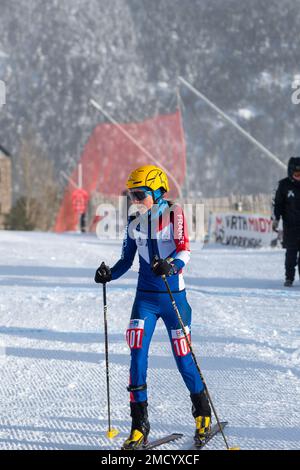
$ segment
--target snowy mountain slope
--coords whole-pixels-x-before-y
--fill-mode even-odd
[[[231,0],[224,2],[217,0],[162,0],[156,3],[145,0],[51,0],[1,0],[0,31],[0,79],[5,82],[7,89],[7,103],[0,111],[1,143],[12,151],[14,167],[18,164],[21,143],[31,131],[48,157],[55,162],[57,176],[62,169],[68,173],[73,170],[94,127],[105,119],[88,104],[92,95],[120,122],[142,120],[157,114],[171,112],[176,105],[177,76],[182,75],[285,162],[299,148],[299,107],[291,103],[292,83],[299,74],[299,9],[296,0],[243,1]],[[207,197],[237,193],[268,192],[273,189],[274,181],[282,176],[280,169],[262,159],[259,151],[222,121],[200,100],[181,86],[183,120],[187,142],[189,178],[189,190],[200,191]],[[220,179],[220,165],[224,170]],[[17,191],[17,178],[13,183]]]
[[[113,423],[121,432],[111,443],[104,435],[107,428],[103,322],[101,289],[93,283],[94,268],[103,259],[111,264],[119,257],[120,241],[100,241],[92,236],[0,232],[0,340],[2,353],[0,360],[0,449],[100,449],[117,448],[130,428],[127,385],[129,353],[124,336],[135,291],[137,265],[124,277],[108,286],[108,301]],[[201,250],[193,243],[193,256],[185,275],[190,303],[193,308],[193,343],[220,417],[229,421],[227,433],[230,444],[246,449],[297,449],[300,444],[300,361],[299,284],[290,290],[282,288],[284,251],[280,250],[245,251],[215,248]],[[159,322],[152,343],[148,381],[152,437],[171,432],[183,432],[186,436],[181,440],[164,448],[188,448],[194,430],[188,394],[175,367],[164,325]],[[223,449],[222,439],[218,437],[208,446],[212,449]]]

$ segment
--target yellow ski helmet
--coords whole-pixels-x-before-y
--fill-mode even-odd
[[[140,187],[149,187],[153,192],[161,188],[166,192],[170,191],[169,190],[169,185],[167,176],[165,172],[160,168],[156,166],[152,165],[145,165],[134,170],[129,176],[127,183],[127,188],[132,189]]]

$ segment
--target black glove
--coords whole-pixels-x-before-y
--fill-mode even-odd
[[[161,259],[157,257],[154,257],[151,267],[155,275],[160,276],[164,275],[166,276],[170,276],[176,273],[177,272],[176,267],[171,261],[170,259]]]
[[[94,279],[96,283],[99,283],[104,284],[112,280],[112,276],[110,267],[108,266],[107,266],[103,261],[96,271]]]
[[[272,224],[272,228],[274,232],[278,232],[279,221],[277,220],[273,220]]]

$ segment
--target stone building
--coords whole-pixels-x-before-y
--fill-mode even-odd
[[[5,215],[9,213],[11,209],[12,201],[12,188],[11,165],[11,160],[9,152],[0,144],[0,229],[4,228]]]

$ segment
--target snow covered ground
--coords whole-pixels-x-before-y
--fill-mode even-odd
[[[10,232],[0,233],[0,439],[0,449],[101,449],[118,448],[129,430],[128,394],[126,390],[129,361],[129,351],[124,337],[134,297],[138,265],[124,277],[108,286],[108,301],[113,425],[120,430],[120,435],[111,442],[106,438],[107,421],[102,298],[100,287],[92,282],[95,268],[103,259],[110,264],[118,259],[120,252],[120,241],[101,241],[92,236]],[[300,284],[289,290],[282,287],[284,251],[280,250],[248,250],[213,248],[202,249],[193,243],[193,254],[185,276],[189,299],[193,309],[193,343],[220,417],[229,421],[226,434],[231,445],[247,449],[300,449]],[[175,367],[168,339],[163,324],[159,322],[152,344],[148,381],[152,438],[171,432],[183,432],[186,437],[165,449],[187,449],[191,443],[194,426],[190,411],[189,395]],[[225,446],[219,436],[206,447],[219,450]]]

